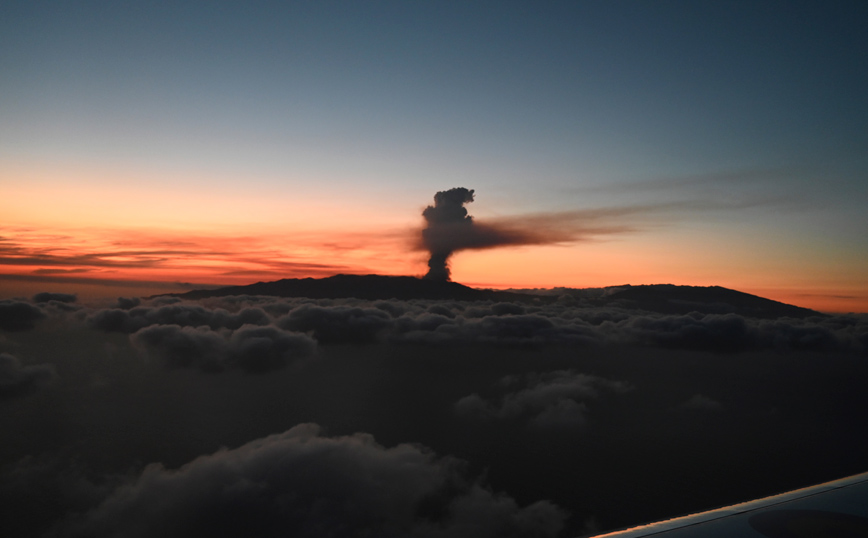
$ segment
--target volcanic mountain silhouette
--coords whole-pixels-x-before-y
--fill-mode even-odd
[[[615,287],[613,292],[605,298],[608,305],[639,309],[666,314],[686,314],[692,312],[698,312],[706,314],[724,314],[731,313],[749,317],[770,319],[783,317],[800,318],[824,315],[816,311],[776,301],[718,286],[680,286],[667,284],[633,286],[629,285]]]
[[[354,298],[370,300],[387,299],[409,300],[414,299],[476,301],[486,300],[503,301],[526,301],[533,298],[524,294],[476,289],[452,281],[430,280],[406,276],[354,275],[339,274],[331,277],[321,278],[285,279],[273,282],[261,282],[249,285],[228,287],[209,290],[196,290],[182,294],[172,294],[177,297],[192,299],[233,295],[264,295],[284,297],[329,298]]]
[[[360,275],[339,275],[318,279],[313,278],[291,279],[206,290],[196,290],[181,294],[170,294],[185,299],[197,299],[235,295],[257,295],[322,299],[355,298],[367,300],[410,299],[513,302],[546,304],[571,296],[580,305],[598,307],[605,306],[625,308],[665,314],[686,314],[692,312],[707,314],[734,314],[757,318],[773,318],[784,317],[801,318],[824,315],[818,312],[718,286],[705,287],[664,284],[635,286],[627,285],[589,290],[565,288],[556,288],[549,290],[518,290],[506,291],[472,288],[455,282],[422,279],[406,276]]]

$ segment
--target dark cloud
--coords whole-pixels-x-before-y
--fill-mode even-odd
[[[233,333],[230,341],[232,352],[232,362],[248,372],[264,372],[281,368],[312,356],[316,347],[316,341],[304,334],[289,332],[271,326],[263,327],[245,326]]]
[[[695,312],[684,315],[668,315],[610,307],[591,307],[580,304],[557,303],[538,306],[517,305],[512,303],[470,303],[460,308],[433,303],[423,311],[410,309],[392,321],[388,336],[392,342],[437,344],[488,343],[504,345],[532,345],[565,344],[582,346],[623,345],[703,350],[732,353],[750,350],[774,349],[780,351],[796,350],[868,352],[868,319],[864,316],[823,316],[803,319],[781,318],[772,320],[751,318],[735,314],[703,314]]]
[[[722,315],[702,315],[697,314],[681,316],[635,316],[616,324],[617,330],[626,339],[637,343],[658,345],[669,347],[716,350],[717,351],[739,351],[752,347],[758,343],[756,332],[745,318],[732,314]]]
[[[99,329],[108,332],[121,332],[130,333],[135,331],[148,325],[144,319],[134,321],[125,309],[116,308],[112,309],[104,309],[88,315],[86,321],[92,328]]]
[[[114,488],[122,485],[121,476],[89,476],[89,472],[76,462],[57,457],[45,456],[38,457],[29,456],[0,468],[0,503],[7,514],[14,514],[14,517],[4,517],[0,525],[4,536],[27,537],[46,536],[53,524],[62,519],[67,512],[85,511],[96,506],[109,495]]]
[[[43,303],[53,301],[64,303],[73,303],[77,301],[77,295],[73,294],[61,293],[43,292],[35,295],[34,294],[33,301],[37,303]]]
[[[392,327],[392,340],[398,342],[415,342],[419,341],[432,342],[444,342],[451,339],[457,327],[453,315],[449,317],[442,315],[427,312],[414,317],[403,316],[395,321]],[[442,327],[444,328],[442,332],[438,331]]]
[[[120,308],[104,309],[91,313],[87,318],[87,322],[91,327],[106,331],[131,333],[150,325],[177,325],[185,327],[194,327],[205,326],[215,329],[223,328],[236,329],[246,324],[265,325],[270,322],[270,318],[261,308],[249,307],[234,313],[220,308],[209,308],[196,304],[182,304],[174,297],[169,304],[154,307],[148,306],[140,306],[127,309]],[[131,305],[130,300],[125,300],[125,305]]]
[[[574,321],[545,316],[539,313],[515,315],[511,314],[497,315],[491,313],[493,305],[486,307],[468,307],[463,313],[450,318],[443,315],[426,313],[415,317],[405,316],[395,321],[391,337],[393,342],[428,344],[486,343],[500,345],[513,345],[536,346],[548,344],[563,343],[584,346],[602,344],[605,336],[598,330],[580,320]]]
[[[433,304],[427,307],[427,311],[433,314],[444,316],[448,318],[453,319],[456,317],[456,313],[450,308],[446,305],[440,304]]]
[[[56,377],[54,366],[44,364],[28,366],[23,366],[18,358],[8,353],[0,353],[0,400],[8,399],[25,396],[34,392],[47,384]]]
[[[118,297],[117,300],[116,308],[124,310],[129,310],[133,308],[141,305],[141,299],[137,297],[127,298],[122,297]]]
[[[285,315],[295,308],[303,304],[318,304],[314,300],[303,298],[282,298],[270,296],[244,295],[238,295],[234,296],[226,296],[208,299],[201,301],[204,306],[215,309],[221,308],[232,312],[236,312],[245,308],[260,308],[270,316],[276,318]]]
[[[313,420],[340,434],[368,431],[388,447],[412,441],[469,462],[463,485],[438,489],[418,503],[397,534],[448,535],[460,505],[455,498],[503,499],[474,492],[472,476],[485,472],[485,483],[514,497],[519,507],[543,498],[573,511],[562,536],[579,536],[583,520],[593,515],[605,530],[782,491],[864,470],[867,440],[862,432],[866,403],[868,317],[859,315],[763,319],[733,314],[664,314],[617,306],[596,307],[583,296],[560,302],[311,299],[232,295],[191,302],[170,298],[146,299],[128,309],[96,310],[86,305],[78,316],[65,315],[46,305],[38,309],[51,319],[27,333],[3,333],[0,348],[36,363],[53,362],[63,381],[35,395],[2,402],[9,412],[0,414],[0,431],[21,432],[0,442],[0,465],[10,466],[28,454],[73,458],[92,469],[93,485],[146,461],[165,464],[118,485],[78,488],[40,472],[31,479],[48,481],[30,488],[24,473],[0,474],[0,503],[7,511],[41,515],[0,522],[0,535],[45,536],[44,518],[62,535],[122,535],[143,520],[142,534],[155,534],[153,525],[191,525],[191,535],[234,514],[256,534],[268,535],[285,507],[304,524],[318,521],[310,492],[358,506],[358,513],[382,513],[377,506],[354,503],[359,490],[351,472],[348,484],[335,485],[342,463],[329,475],[319,454],[303,478],[284,479],[281,465],[230,449],[196,460],[221,446],[241,447],[255,439],[264,449],[273,444],[264,437]],[[136,319],[150,324],[129,335],[104,333],[83,326],[109,314],[119,316],[121,331]],[[165,367],[231,371],[226,375],[206,376],[160,368]],[[396,471],[396,479],[370,478],[410,497]],[[263,324],[238,326],[245,311]],[[344,519],[364,531],[371,519]],[[372,468],[366,460],[356,460],[353,473]],[[295,448],[320,443],[318,434]],[[388,461],[391,451],[370,451]],[[255,459],[266,470],[254,475]],[[3,494],[5,485],[23,490]],[[137,352],[153,360],[134,360]]]
[[[15,300],[0,300],[0,329],[10,331],[24,331],[32,329],[35,325],[36,321],[43,319],[45,315],[41,309],[29,303]]]
[[[294,309],[276,321],[277,326],[294,331],[309,332],[319,341],[323,343],[360,343],[373,342],[377,340],[381,332],[391,325],[391,319],[388,313],[379,308],[364,308],[344,306],[323,307],[311,304],[304,304]]]
[[[393,302],[382,300],[378,301],[374,301],[371,306],[388,313],[392,318],[396,318],[407,312],[408,308],[405,303]]]
[[[230,537],[243,536],[272,537],[370,536],[467,537],[555,536],[564,524],[565,514],[550,502],[540,501],[523,508],[507,495],[494,493],[478,481],[468,478],[461,462],[451,458],[440,458],[421,446],[404,444],[386,449],[367,434],[331,438],[322,436],[317,425],[302,424],[283,433],[258,439],[237,448],[203,456],[174,471],[157,464],[148,465],[137,478],[113,491],[100,505],[81,516],[70,518],[56,529],[59,536],[151,536],[180,537],[195,536]]]
[[[84,310],[85,307],[76,303],[61,302],[52,300],[46,303],[39,304],[49,316],[54,313],[63,313],[78,312]]]
[[[131,342],[136,346],[146,351],[150,356],[164,361],[167,366],[174,368],[187,368],[192,367],[201,369],[205,371],[221,371],[229,358],[229,348],[226,338],[222,335],[204,326],[200,327],[183,327],[176,325],[151,325],[140,330],[130,336]]]
[[[694,394],[680,406],[682,409],[698,411],[719,411],[723,409],[722,404],[716,400],[702,394]]]
[[[702,350],[732,353],[763,349],[868,352],[868,319],[864,316],[819,316],[803,318],[758,319],[736,314],[705,314],[696,312],[680,315],[670,315],[614,306],[595,307],[579,300],[561,301],[545,304],[521,304],[510,302],[412,301],[390,300],[367,301],[356,299],[302,299],[248,296],[230,296],[203,300],[199,305],[167,296],[151,300],[148,305],[135,306],[125,300],[128,309],[114,308],[92,311],[85,317],[89,326],[100,330],[131,333],[152,325],[204,326],[214,330],[223,328],[235,330],[244,325],[275,325],[286,330],[307,333],[323,344],[388,342],[412,344],[481,344],[539,346],[555,344],[581,346],[622,345]],[[41,315],[40,310],[31,304],[18,302],[13,308]],[[8,315],[7,319],[20,325],[19,316]]]
[[[510,376],[500,379],[499,388],[508,391],[495,400],[487,400],[475,393],[458,400],[454,406],[456,413],[463,416],[482,419],[520,419],[526,421],[530,426],[544,429],[569,428],[580,428],[587,422],[588,402],[597,399],[602,392],[621,393],[631,389],[628,384],[579,373],[572,370],[560,370],[539,374],[531,374],[518,378]]]
[[[221,371],[227,367],[237,367],[252,373],[262,373],[280,369],[311,357],[316,349],[316,342],[307,335],[282,330],[272,326],[262,327],[246,325],[231,333],[228,329],[213,330],[205,326],[193,327],[174,325],[151,325],[132,334],[129,339],[135,346],[143,350],[151,357],[164,363],[171,368],[195,368],[211,372]]]
[[[159,306],[175,304],[181,303],[183,302],[180,298],[172,296],[167,296],[163,295],[152,298],[148,301],[149,306]]]
[[[361,305],[370,306],[370,302],[363,299],[344,299],[293,297],[281,297],[266,295],[237,295],[216,297],[200,300],[201,303],[212,308],[221,308],[231,311],[237,311],[246,307],[257,307],[261,308],[270,314],[284,315],[296,307],[307,304],[323,306],[350,305]]]
[[[798,319],[784,318],[773,320],[759,320],[732,314],[700,314],[695,312],[684,316],[634,315],[616,322],[604,322],[599,327],[612,341],[674,348],[697,349],[721,352],[735,352],[753,349],[836,351],[852,351],[863,352],[867,351],[868,320],[855,317],[848,319],[839,317]]]

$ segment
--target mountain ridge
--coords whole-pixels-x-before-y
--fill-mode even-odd
[[[567,302],[577,306],[600,307],[614,307],[643,310],[665,314],[687,314],[693,312],[708,314],[734,314],[765,319],[781,317],[801,318],[824,315],[816,311],[717,286],[682,286],[670,284],[636,285],[628,284],[603,288],[553,288],[549,290],[499,290],[472,288],[456,282],[428,280],[407,276],[359,275],[338,274],[330,277],[320,278],[287,279],[206,290],[194,290],[189,292],[169,295],[185,299],[197,299],[235,295],[258,295],[320,299],[354,298],[368,300],[411,299],[540,303]]]

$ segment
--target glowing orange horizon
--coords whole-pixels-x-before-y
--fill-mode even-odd
[[[39,291],[72,291],[87,297],[158,294],[200,287],[239,285],[290,278],[323,277],[341,273],[423,276],[427,254],[419,249],[423,203],[398,214],[379,200],[350,205],[342,198],[281,192],[248,192],[238,183],[224,181],[205,190],[205,178],[162,178],[163,183],[177,183],[168,196],[157,191],[145,171],[132,174],[86,166],[37,167],[29,163],[14,165],[0,164],[4,184],[0,207],[5,221],[0,230],[0,297],[27,296]],[[835,250],[834,240],[819,244],[796,244],[787,237],[768,233],[749,242],[723,227],[673,224],[660,216],[611,233],[588,232],[564,243],[456,252],[451,260],[452,280],[469,286],[492,288],[589,288],[628,284],[717,285],[824,312],[868,312],[868,266],[858,255]]]
[[[131,230],[118,231],[70,230],[49,233],[23,228],[4,230],[6,250],[0,281],[0,297],[29,296],[41,291],[78,292],[83,299],[179,292],[197,288],[243,285],[286,278],[326,277],[341,273],[421,276],[425,271],[425,253],[410,249],[408,240],[395,235],[359,232],[341,237],[334,234],[297,235],[293,244],[278,248],[279,238],[272,236],[190,235],[178,232]],[[577,248],[551,247],[529,247],[457,253],[452,260],[453,280],[472,287],[499,289],[518,288],[592,288],[631,284],[717,285],[824,312],[868,312],[868,290],[857,285],[826,286],[816,283],[782,283],[752,275],[730,276],[723,275],[697,276],[669,265],[618,242],[600,242]]]
[[[245,276],[221,276],[218,280],[202,273],[201,278],[190,278],[191,274],[143,274],[138,278],[131,274],[116,278],[104,278],[66,273],[52,275],[40,274],[41,278],[34,278],[32,273],[20,272],[0,274],[0,298],[29,297],[43,291],[76,293],[83,299],[113,298],[120,296],[144,296],[168,293],[179,293],[193,289],[212,288],[228,286],[241,286],[263,281],[272,281],[287,278],[322,278],[341,273],[348,274],[380,274],[400,277],[408,273],[348,269],[338,272],[257,273]],[[735,290],[786,303],[828,313],[868,313],[868,302],[866,290],[817,289],[807,290],[780,288],[749,288],[734,286],[723,286]],[[599,288],[626,284],[637,285],[650,284],[703,285],[707,284],[676,281],[672,279],[665,281],[646,280],[610,281],[591,283],[566,283],[562,282],[525,284],[519,281],[502,282],[458,280],[461,284],[476,288],[503,289]],[[408,276],[420,277],[422,273],[417,272]]]

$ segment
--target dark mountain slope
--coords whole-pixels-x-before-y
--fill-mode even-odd
[[[812,310],[791,305],[721,287],[678,286],[669,284],[632,286],[628,285],[592,290],[561,288],[554,290],[537,290],[533,293],[527,293],[470,288],[459,283],[421,279],[406,276],[356,275],[337,275],[325,278],[285,279],[273,282],[263,282],[242,286],[233,286],[210,290],[195,290],[187,293],[174,295],[188,300],[233,295],[263,295],[284,297],[333,298],[354,298],[370,300],[413,299],[552,303],[564,294],[579,299],[580,304],[601,307],[609,306],[669,314],[685,314],[693,311],[707,314],[719,314],[732,313],[754,318],[770,318],[785,317],[802,318],[821,314]]]
[[[455,282],[428,280],[405,276],[360,275],[340,275],[319,279],[310,278],[298,279],[285,279],[273,282],[261,282],[244,286],[235,286],[209,290],[196,290],[175,296],[190,299],[234,295],[265,295],[285,297],[332,298],[346,298],[351,297],[370,300],[383,299],[397,299],[402,300],[419,299],[478,301],[483,300],[506,301],[530,301],[534,298],[527,295],[500,291],[475,289]]]
[[[705,313],[735,313],[746,317],[765,318],[791,317],[798,318],[820,315],[818,312],[718,286],[705,287],[695,286],[680,286],[665,284],[661,285],[624,286],[604,298],[606,303],[629,308],[637,308],[667,314],[684,314],[694,311]]]

